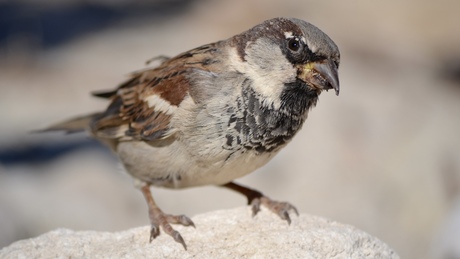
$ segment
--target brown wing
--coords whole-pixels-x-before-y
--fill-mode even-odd
[[[209,71],[209,61],[211,56],[216,50],[216,44],[209,44],[182,54],[163,63],[158,67],[143,71],[133,73],[130,79],[121,85],[114,91],[96,93],[95,96],[111,99],[111,103],[105,112],[95,118],[90,125],[93,132],[97,137],[113,139],[135,139],[149,141],[166,138],[171,135],[174,131],[170,126],[170,120],[177,108],[188,94],[190,89],[190,82],[188,79],[188,75],[197,69]]]

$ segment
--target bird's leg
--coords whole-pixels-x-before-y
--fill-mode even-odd
[[[299,216],[297,209],[291,204],[287,202],[280,202],[272,200],[260,192],[250,188],[242,186],[233,182],[232,182],[222,185],[222,186],[233,190],[242,194],[246,196],[248,200],[248,205],[252,206],[253,217],[260,211],[260,205],[263,205],[289,223],[290,225],[291,221],[289,214],[289,211],[294,211]]]
[[[160,234],[160,226],[164,232],[172,237],[177,242],[182,244],[185,250],[187,250],[187,248],[184,240],[178,231],[174,230],[170,224],[180,224],[184,226],[191,226],[196,227],[191,219],[184,215],[173,215],[165,214],[157,205],[154,200],[150,190],[150,185],[146,184],[141,189],[142,192],[147,202],[149,211],[149,216],[151,225],[150,238],[149,240],[150,242]]]

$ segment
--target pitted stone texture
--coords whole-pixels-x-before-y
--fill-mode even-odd
[[[44,234],[38,237],[16,242],[7,247],[0,250],[0,258],[400,258],[388,245],[378,239],[356,228],[319,217],[303,214],[298,217],[293,214],[291,226],[266,210],[262,210],[255,218],[251,218],[251,213],[248,207],[210,212],[192,217],[197,229],[188,227],[174,226],[183,236],[188,246],[187,252],[179,243],[174,242],[172,238],[163,233],[151,243],[148,242],[149,236],[149,227],[141,227],[119,232],[74,231],[66,229],[58,229]]]

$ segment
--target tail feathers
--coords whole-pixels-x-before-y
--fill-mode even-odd
[[[34,131],[35,132],[39,133],[43,132],[58,131],[63,131],[67,133],[68,134],[89,130],[91,121],[97,116],[101,113],[93,113],[95,114],[91,114],[79,117],[74,118],[63,122],[52,125],[46,128]]]

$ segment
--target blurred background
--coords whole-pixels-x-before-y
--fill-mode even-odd
[[[319,103],[294,141],[267,165],[238,182],[260,190],[275,199],[290,201],[303,213],[314,214],[352,225],[378,237],[392,247],[404,258],[460,258],[460,14],[460,2],[452,0],[357,1],[256,1],[156,0],[152,1],[104,0],[30,1],[0,1],[0,248],[18,240],[36,236],[57,228],[80,230],[118,231],[148,224],[147,207],[140,192],[132,187],[132,181],[107,149],[83,134],[65,135],[57,133],[33,134],[28,132],[70,117],[104,109],[107,102],[90,97],[90,91],[115,88],[132,71],[143,68],[145,61],[159,55],[171,56],[203,44],[230,37],[267,19],[279,16],[296,17],[309,21],[325,31],[339,46],[342,56],[340,71],[341,92],[338,98],[332,92],[322,94]],[[153,188],[153,193],[163,211],[190,215],[245,205],[244,197],[216,186],[176,191]]]

